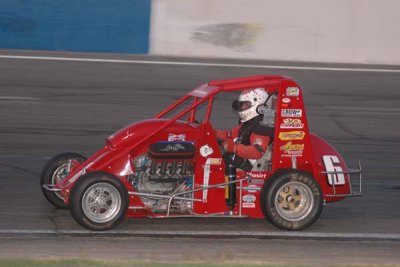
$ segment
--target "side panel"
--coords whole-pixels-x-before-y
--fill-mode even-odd
[[[217,142],[215,134],[211,124],[205,122],[201,127],[199,138],[197,143],[196,162],[196,168],[194,180],[194,189],[198,189],[206,186],[210,186],[226,182],[224,172],[225,165],[223,161],[219,146]],[[229,211],[225,203],[225,189],[223,188],[214,188],[206,190],[201,190],[195,193],[194,197],[198,199],[202,199],[202,202],[194,202],[194,210],[196,213],[207,214],[215,213],[225,211]]]
[[[259,172],[253,171],[255,172],[250,172],[238,174],[239,179],[244,178],[247,176],[252,176],[252,180],[243,182],[243,188],[241,196],[239,190],[237,190],[237,204],[235,209],[235,213],[239,215],[240,209],[240,203],[241,207],[242,215],[248,216],[252,218],[264,218],[260,205],[261,201],[260,200],[261,190],[266,180],[271,176],[271,172]],[[239,189],[239,182],[237,187]]]
[[[202,124],[201,133],[199,137],[196,161],[196,170],[194,184],[194,188],[198,188],[225,183],[225,164],[211,124]],[[264,218],[259,205],[260,191],[265,181],[269,177],[269,173],[261,172],[250,172],[246,173],[238,170],[236,179],[240,180],[250,175],[254,178],[249,182],[245,181],[242,183],[243,189],[241,195],[239,190],[240,182],[236,182],[236,205],[233,211],[235,215],[239,215],[241,208],[242,215],[246,215],[253,218]],[[195,193],[195,198],[202,199],[202,202],[194,202],[194,211],[200,214],[229,213],[230,209],[227,205],[225,199],[225,186],[220,186],[217,188],[213,188],[206,190],[199,191]]]
[[[312,157],[312,151],[306,113],[301,90],[295,82],[291,81],[283,81],[278,94],[276,116],[273,159],[273,163],[272,168],[274,172],[278,170],[292,168],[294,164],[299,169],[313,174]]]

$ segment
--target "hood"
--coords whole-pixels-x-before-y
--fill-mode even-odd
[[[107,146],[112,149],[116,149],[122,145],[126,146],[130,146],[135,144],[150,135],[155,131],[170,121],[169,119],[150,119],[137,122],[127,126],[113,134],[107,138]],[[158,141],[169,141],[169,136],[174,135],[178,135],[182,136],[182,139],[194,139],[194,135],[198,132],[199,126],[195,124],[182,121],[176,121],[163,129],[162,129],[148,140],[154,140],[154,138]],[[183,140],[186,141],[192,141],[190,140]]]

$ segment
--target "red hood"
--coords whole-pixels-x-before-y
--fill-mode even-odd
[[[122,145],[128,145],[133,143],[131,142],[136,142],[145,138],[170,120],[166,119],[150,119],[137,122],[127,126],[113,134],[107,138],[107,146],[114,149]],[[185,134],[191,137],[193,133],[198,131],[199,126],[195,124],[181,121],[176,121],[155,135],[158,140],[168,141],[168,134]]]

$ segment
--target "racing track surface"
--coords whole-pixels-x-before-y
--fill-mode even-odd
[[[400,77],[399,68],[381,67],[392,71],[305,70],[285,68],[279,69],[244,67],[155,64],[146,64],[123,62],[85,62],[77,61],[0,58],[0,258],[9,257],[111,257],[108,248],[112,247],[112,257],[125,259],[137,257],[162,260],[231,260],[289,263],[331,263],[333,254],[337,263],[400,263],[400,258],[400,170]],[[299,233],[288,233],[278,230],[263,220],[239,219],[170,219],[166,220],[132,219],[125,221],[109,235],[91,235],[74,222],[68,211],[54,209],[44,198],[39,187],[40,170],[48,158],[59,152],[72,151],[89,155],[102,146],[106,136],[132,122],[150,117],[192,88],[207,81],[255,74],[274,74],[291,76],[303,87],[310,129],[329,141],[344,157],[350,166],[356,167],[357,161],[361,160],[363,168],[363,197],[350,199],[325,206],[320,220],[307,230]],[[174,59],[126,56],[120,55],[66,54],[31,52],[0,51],[2,55],[30,55],[118,59],[129,60],[178,60]],[[232,127],[236,121],[230,110],[230,100],[222,99],[216,111],[218,127]],[[273,62],[242,62],[241,64],[278,65]],[[230,239],[231,232],[235,234],[245,239]],[[180,233],[189,235],[182,239],[173,238]],[[252,238],[257,233],[264,236],[263,240]],[[147,237],[153,230],[160,236]],[[305,64],[287,63],[291,67]],[[361,66],[343,66],[350,69]],[[238,62],[224,61],[228,65]],[[196,232],[200,237],[193,239]],[[320,64],[319,67],[333,67]]]

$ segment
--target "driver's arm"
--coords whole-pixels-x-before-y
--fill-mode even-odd
[[[227,139],[231,139],[231,131],[229,130],[215,130],[216,134],[217,141],[219,142],[223,142],[227,140]]]
[[[270,142],[270,137],[267,135],[261,135],[252,133],[250,137],[250,145],[236,144],[233,141],[236,136],[237,138],[240,128],[240,124],[232,130],[216,130],[216,135],[218,142],[220,142],[226,152],[231,153],[235,153],[240,157],[246,159],[257,159],[261,158],[267,149]]]
[[[268,146],[270,141],[270,137],[269,136],[259,135],[253,133],[250,137],[250,145],[236,144],[232,142],[234,141],[227,140],[224,147],[227,152],[235,153],[236,154],[240,157],[246,159],[257,159],[261,158],[267,149]]]
[[[223,143],[229,140],[231,140],[233,143],[233,139],[238,135],[240,127],[240,125],[237,126],[231,130],[215,130],[216,136],[218,142]]]

